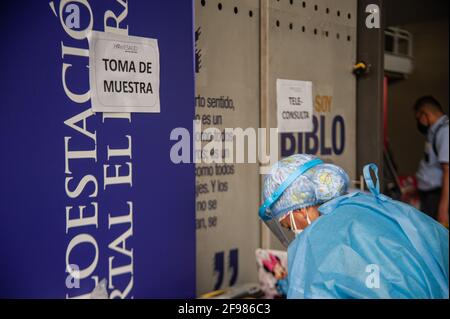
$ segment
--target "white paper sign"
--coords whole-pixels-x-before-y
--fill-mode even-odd
[[[93,31],[89,37],[90,54],[89,58],[90,72],[91,103],[94,112],[137,112],[160,113],[160,97],[159,93],[160,81],[160,68],[158,43],[156,39],[129,36]]]
[[[277,101],[278,123],[278,130],[280,133],[293,132],[311,132],[313,129],[313,112],[312,89],[312,82],[306,81],[287,80],[277,79]]]

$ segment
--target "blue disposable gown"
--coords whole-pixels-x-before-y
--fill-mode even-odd
[[[382,195],[376,197],[370,194],[356,193],[340,197],[319,207],[322,216],[316,220],[289,245],[288,252],[288,298],[448,298],[449,242],[448,230],[432,219],[409,205],[394,201]]]

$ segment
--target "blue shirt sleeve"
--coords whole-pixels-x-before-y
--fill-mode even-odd
[[[443,164],[445,163],[449,164],[449,126],[447,125],[443,127],[437,132],[436,139],[436,144],[438,161]]]

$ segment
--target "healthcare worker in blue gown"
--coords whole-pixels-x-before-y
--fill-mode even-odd
[[[272,231],[288,249],[288,277],[286,285],[287,298],[448,298],[449,246],[449,231],[431,218],[410,206],[393,200],[379,192],[379,185],[377,181],[377,168],[374,164],[364,167],[364,176],[370,192],[355,192],[348,194],[349,178],[343,169],[335,165],[323,163],[320,159],[310,155],[294,155],[280,161],[272,167],[264,182],[263,195],[263,204],[259,210],[259,215]]]

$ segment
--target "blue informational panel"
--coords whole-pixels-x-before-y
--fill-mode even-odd
[[[191,129],[194,116],[193,9],[191,1],[139,0],[72,1],[58,0],[14,1],[2,5],[0,24],[3,45],[1,51],[0,112],[0,298],[71,298],[85,296],[94,289],[97,281],[106,279],[110,298],[186,298],[195,297],[195,177],[193,164],[173,164],[170,158],[170,132],[177,127]],[[123,114],[91,113],[88,55],[89,44],[86,37],[90,29],[158,40],[160,59],[160,113],[141,113]]]

